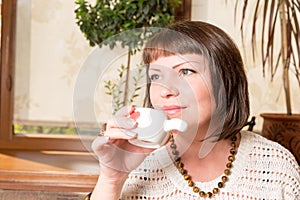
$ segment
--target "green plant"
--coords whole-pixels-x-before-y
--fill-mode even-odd
[[[36,125],[31,125],[15,124],[14,127],[14,132],[17,134],[55,134],[72,135],[76,135],[76,132],[75,127],[65,126],[60,126]]]
[[[124,36],[118,40],[106,40],[109,38],[127,30],[132,30],[137,28],[150,27],[163,27],[165,26],[174,20],[174,8],[179,5],[179,0],[129,0],[125,1],[109,0],[97,0],[95,5],[91,5],[87,0],[76,0],[75,3],[78,6],[75,11],[76,15],[77,23],[81,30],[89,41],[91,46],[99,45],[100,47],[103,45],[109,45],[111,49],[115,46],[117,41],[121,42],[123,47],[128,46],[130,51],[134,51],[138,46],[142,45],[143,40],[139,40],[144,33],[142,32],[132,32],[125,38]]]
[[[119,86],[124,84],[125,80],[124,79],[124,74],[125,74],[127,70],[125,66],[121,64],[121,66],[118,70],[118,81],[114,81],[110,80],[106,81],[104,86],[106,90],[106,94],[111,95],[113,100],[113,114],[118,110],[125,104],[122,98],[120,98],[123,94],[124,93],[121,87],[119,87]],[[139,96],[138,93],[142,88],[138,85],[143,77],[144,77],[145,73],[145,68],[141,65],[140,64],[137,68],[137,73],[133,78],[132,88],[131,95],[129,95],[127,102],[131,103],[131,105],[138,96]]]
[[[130,98],[128,93],[131,64],[131,56],[140,50],[146,40],[153,34],[155,29],[147,29],[147,27],[164,27],[174,21],[174,8],[180,4],[180,0],[129,0],[125,1],[113,0],[96,0],[95,5],[92,5],[85,0],[76,0],[75,3],[78,7],[75,9],[77,24],[89,42],[90,46],[98,45],[99,47],[108,46],[112,49],[116,47],[117,44],[121,44],[122,48],[128,48],[127,66],[122,65],[119,71],[119,83],[124,80],[124,89],[120,89],[116,82],[109,81],[105,83],[105,87],[107,90],[107,94],[113,96],[117,108],[123,105],[129,104],[138,93],[133,93]],[[122,92],[123,100],[119,99]],[[137,92],[140,88],[137,88],[133,91]]]
[[[242,1],[236,0],[235,7],[236,7],[235,16],[238,12],[237,8],[239,3],[243,2],[242,16],[240,29],[241,31],[243,41],[244,41],[246,16],[252,16],[252,32],[251,34],[253,59],[255,60],[256,42],[259,35],[261,40],[260,52],[262,60],[263,72],[265,76],[266,67],[268,64],[270,74],[272,79],[280,67],[282,67],[282,71],[283,85],[285,93],[286,107],[288,115],[292,115],[290,87],[290,73],[292,70],[299,84],[299,90],[300,88],[300,32],[299,28],[300,6],[299,0],[256,0],[254,10],[252,10],[247,1]],[[257,23],[262,13],[262,23]],[[280,39],[276,38],[278,32],[280,35]],[[277,51],[276,45],[279,45],[279,50]],[[261,27],[261,32],[256,31]]]

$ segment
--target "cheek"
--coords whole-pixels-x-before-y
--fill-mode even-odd
[[[156,84],[152,84],[151,86],[150,84],[149,92],[150,100],[152,105],[158,104],[156,103],[158,100],[159,90],[157,86],[154,85]]]
[[[205,110],[208,112],[213,112],[215,107],[215,103],[213,93],[210,86],[204,81],[197,81],[199,82],[192,83],[191,86],[193,94],[194,95],[198,106],[201,111]]]

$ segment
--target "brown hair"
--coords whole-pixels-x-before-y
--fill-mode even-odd
[[[147,43],[143,51],[143,62],[147,65],[161,57],[179,54],[185,54],[192,53],[199,54],[205,57],[209,62],[213,90],[213,94],[216,102],[216,114],[222,113],[224,124],[220,129],[218,133],[219,140],[230,138],[238,133],[246,123],[249,116],[249,108],[248,85],[243,63],[239,50],[231,38],[221,29],[213,25],[204,22],[196,21],[186,21],[175,23],[155,34]],[[150,103],[148,94],[148,102]],[[221,86],[225,89],[220,89]]]

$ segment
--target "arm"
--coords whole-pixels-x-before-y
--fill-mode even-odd
[[[93,191],[90,199],[93,200],[118,200],[121,194],[121,193],[123,186],[124,183],[126,179],[123,178],[119,180],[111,180],[109,177],[99,176],[99,178],[95,187]]]
[[[135,136],[131,136],[126,132],[129,132],[137,126],[135,120],[128,117],[132,111],[133,107],[124,109],[117,113],[117,115],[112,119],[108,121],[106,129],[104,136],[97,137],[92,144],[92,148],[99,160],[100,168],[100,175],[91,197],[92,200],[115,200],[119,199],[124,184],[127,178],[129,173],[142,163],[145,158],[154,149],[147,149],[135,146],[127,141],[131,139],[135,139]]]

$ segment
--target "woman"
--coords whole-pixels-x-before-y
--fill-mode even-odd
[[[185,132],[171,131],[169,142],[158,150],[133,146],[129,141],[137,137],[130,134],[137,125],[135,117],[134,107],[130,106],[122,109],[108,122],[104,137],[97,138],[93,144],[93,148],[100,161],[101,174],[91,196],[92,200],[139,199],[199,199],[203,198],[224,199],[300,199],[300,186],[299,167],[291,153],[281,146],[264,138],[257,134],[242,130],[249,116],[249,106],[247,82],[242,60],[238,49],[225,32],[210,24],[202,22],[178,22],[161,31],[148,41],[143,52],[143,61],[148,66],[149,88],[149,105],[155,109],[163,110],[169,118],[180,118],[189,124]]]

